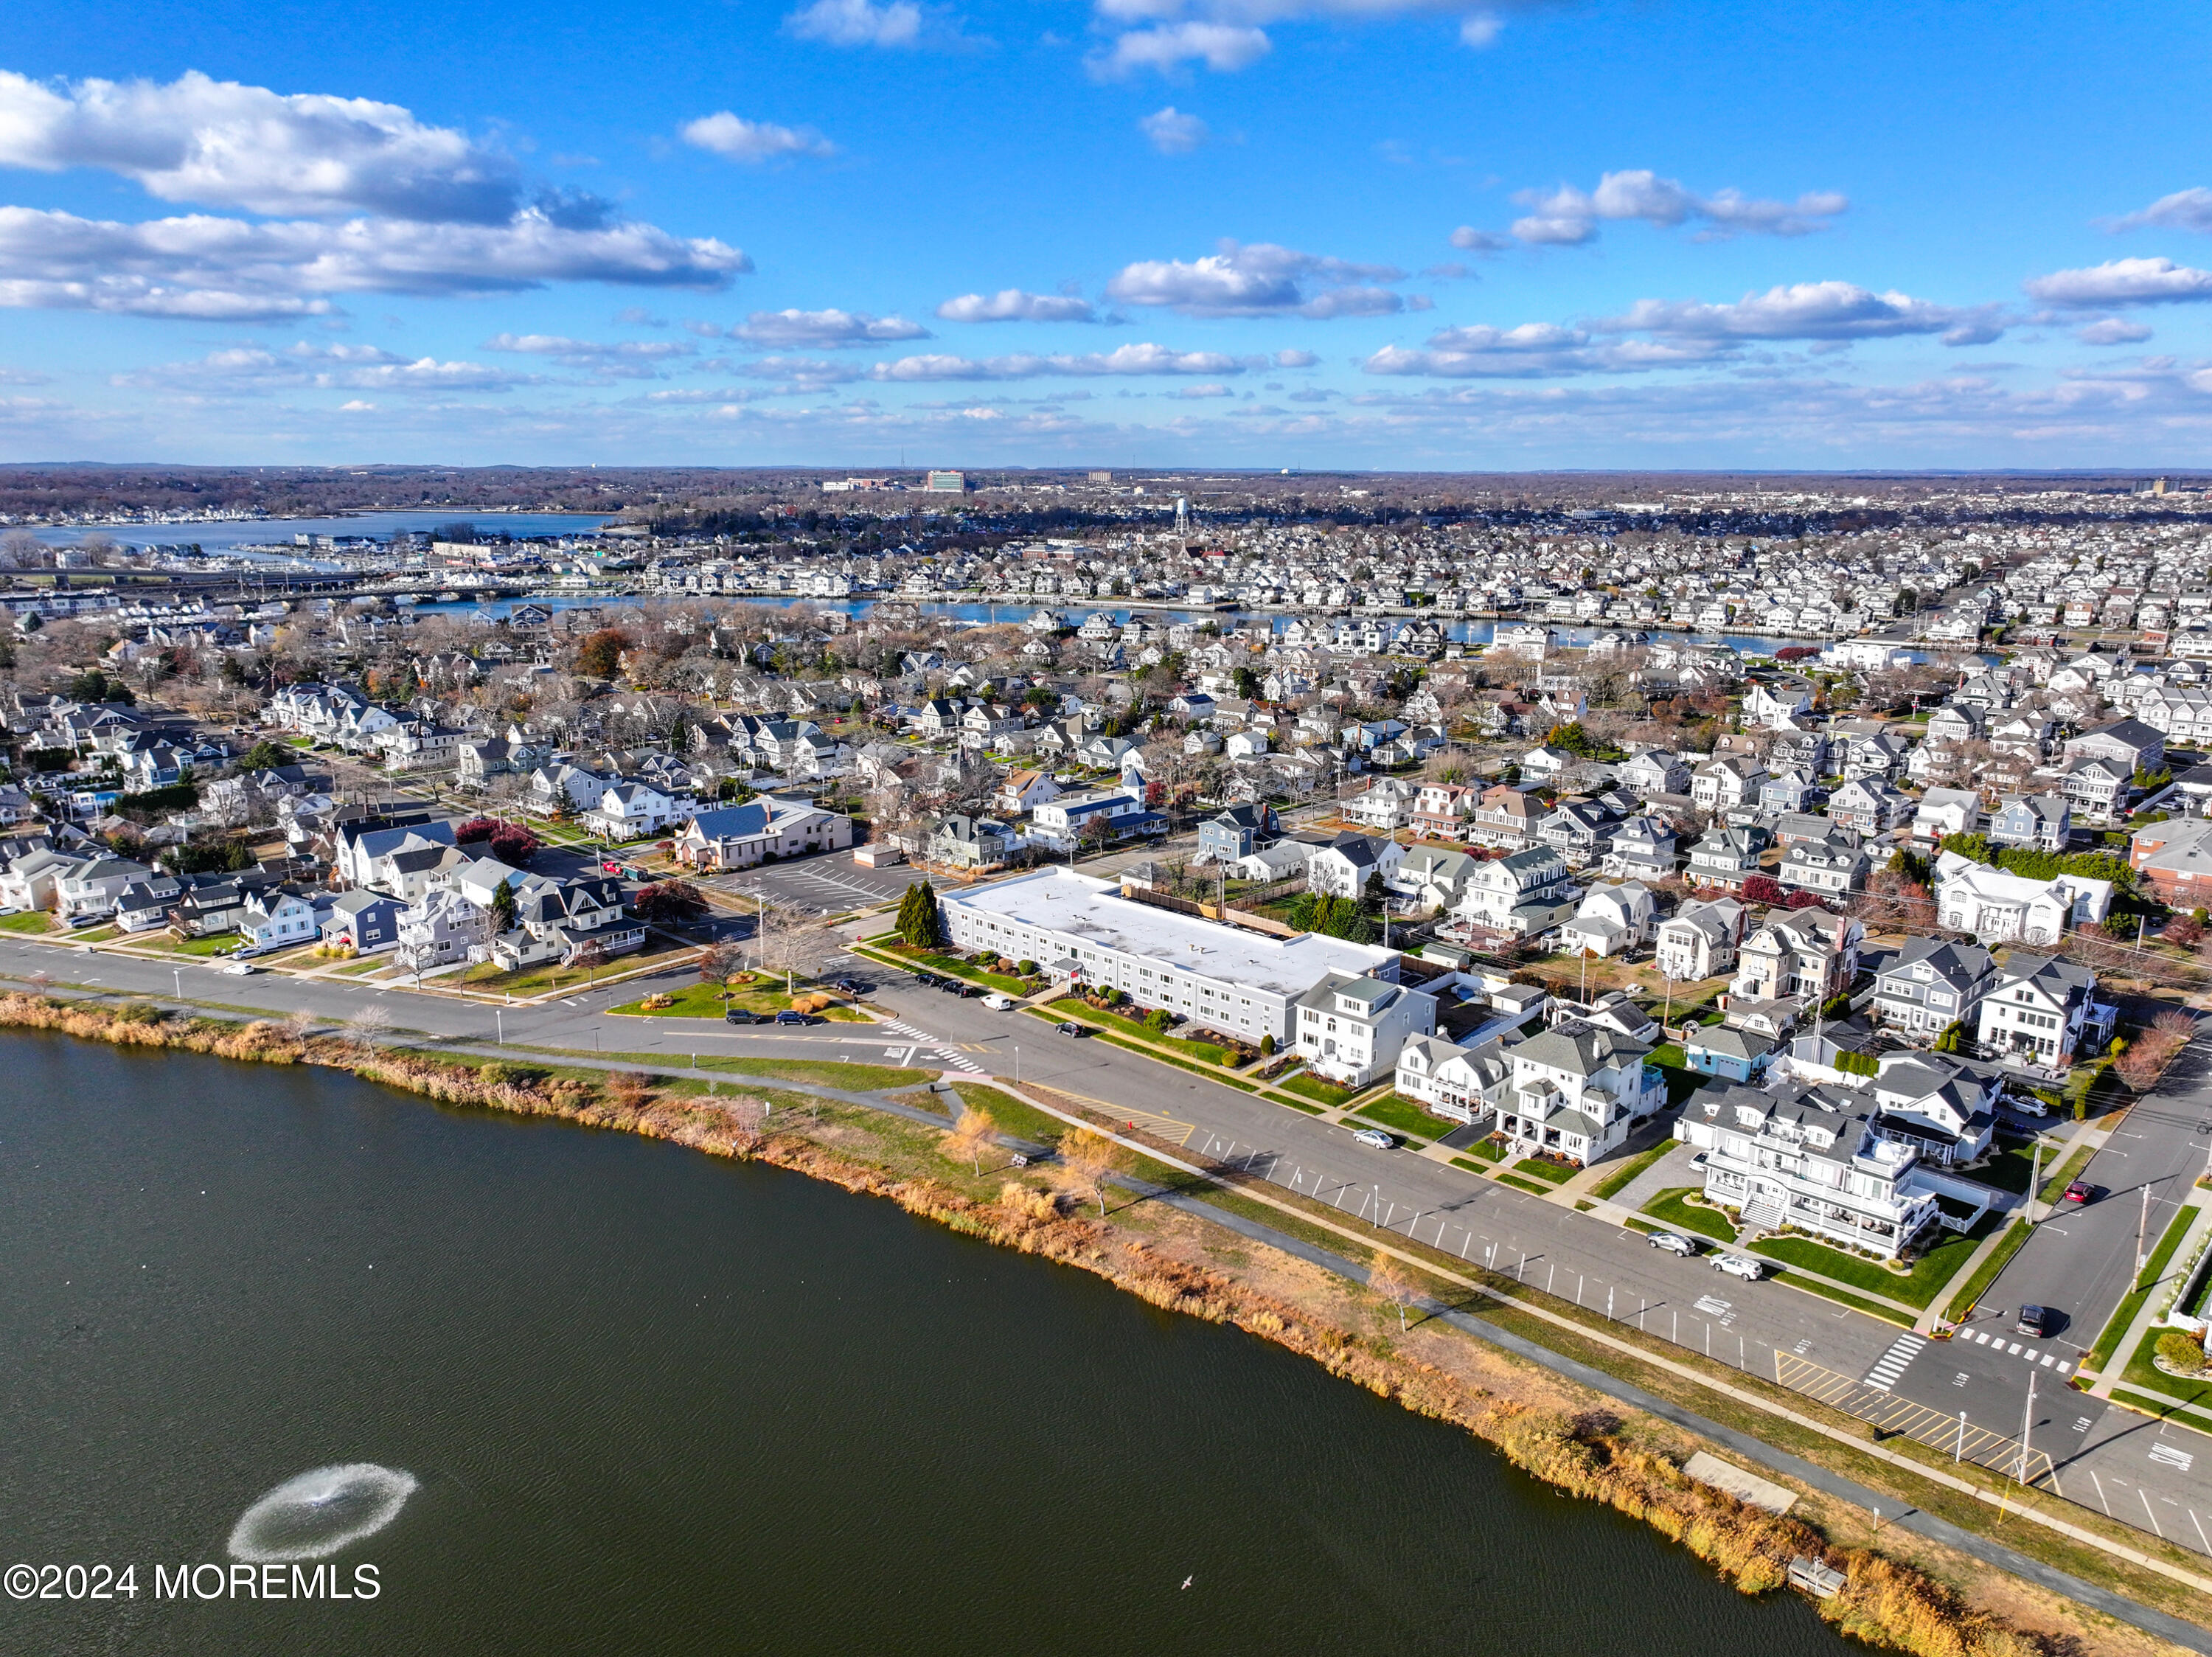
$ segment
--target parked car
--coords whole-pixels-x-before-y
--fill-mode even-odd
[[[945,987],[963,998],[973,997],[983,993],[980,986],[961,981],[948,981]]]
[[[854,996],[862,996],[871,992],[874,986],[866,981],[850,977],[836,979],[834,986],[844,993]]]
[[[744,1009],[731,1008],[725,1011],[725,1020],[727,1024],[739,1026],[753,1026],[770,1021],[765,1015]]]
[[[1058,1033],[1079,1039],[1089,1036],[1091,1033],[1091,1027],[1076,1021],[1062,1020],[1055,1026]]]
[[[1764,1276],[1765,1269],[1763,1262],[1754,1258],[1741,1255],[1721,1254],[1715,1257],[1712,1263],[1716,1270],[1747,1282],[1759,1281]]]
[[[1698,1245],[1687,1238],[1670,1232],[1660,1231],[1651,1234],[1649,1239],[1650,1245],[1683,1258],[1694,1257],[1698,1252]]]
[[[224,974],[233,976],[246,976],[257,974],[263,970],[242,959],[231,959],[219,968]]]
[[[789,1025],[811,1026],[825,1022],[820,1016],[787,1008],[778,1012],[775,1016],[775,1023],[780,1026]]]
[[[2050,1113],[2048,1105],[2043,1100],[2032,1094],[2010,1097],[2007,1101],[2014,1111],[2020,1114],[2033,1118],[2045,1117]]]
[[[1352,1136],[1356,1142],[1376,1148],[1394,1148],[1398,1142],[1394,1136],[1380,1129],[1366,1128],[1357,1131]]]
[[[2095,1188],[2087,1180],[2075,1179],[2067,1186],[2063,1195],[2063,1201],[2079,1205],[2088,1205],[2094,1199]]]
[[[916,972],[915,976],[917,985],[923,987],[937,987],[942,981],[938,975],[927,972]]]
[[[2040,1338],[2051,1333],[2053,1319],[2051,1309],[2037,1304],[2022,1304],[2019,1309],[2014,1325],[2015,1333]]]
[[[1000,992],[994,992],[984,996],[983,1003],[986,1008],[994,1011],[1003,1012],[1011,1010],[1018,1004],[1012,997]]]

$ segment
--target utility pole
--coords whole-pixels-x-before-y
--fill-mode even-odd
[[[2039,1133],[2033,1142],[2031,1181],[2027,1193],[2026,1216],[2031,1226],[2038,1221],[2035,1210],[2040,1186],[2039,1175],[2040,1153],[2044,1146]]]
[[[2142,1191],[2142,1201],[2139,1216],[2136,1265],[2139,1274],[2148,1262],[2146,1251],[2148,1221],[2151,1194],[2150,1186],[2147,1184]]]
[[[2031,1441],[2035,1392],[2036,1373],[2031,1369],[2026,1409],[2024,1413],[2020,1465],[2020,1480],[2024,1487],[2029,1484]]]

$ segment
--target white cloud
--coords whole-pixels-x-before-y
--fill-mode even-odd
[[[1948,344],[1979,344],[1997,337],[2003,330],[1991,307],[1961,309],[1940,306],[1896,291],[1879,295],[1852,283],[1832,281],[1778,286],[1763,294],[1751,293],[1732,305],[1687,301],[1639,300],[1620,316],[1592,322],[1592,330],[1607,333],[1646,332],[1675,338],[1834,340],[1942,333]]]
[[[340,405],[340,411],[350,413],[377,411],[379,405],[373,402],[362,399],[350,399]]]
[[[1604,174],[1595,191],[1586,192],[1572,186],[1522,192],[1515,198],[1532,210],[1511,226],[1513,236],[1535,245],[1578,245],[1595,239],[1600,222],[1638,220],[1669,228],[1696,221],[1705,237],[1750,233],[1793,236],[1829,228],[1826,221],[1848,210],[1848,198],[1836,192],[1807,192],[1792,203],[1748,198],[1731,187],[1703,198],[1646,168]]]
[[[189,72],[173,82],[87,81],[43,84],[0,70],[0,164],[51,172],[91,166],[129,177],[161,199],[242,209],[273,216],[336,216],[361,212],[423,221],[496,223],[511,218],[524,203],[514,162],[453,129],[422,125],[404,107],[312,93],[289,95]]]
[[[2152,338],[2153,330],[2146,326],[2109,317],[2088,324],[2077,330],[2075,337],[2082,343],[2100,347],[2142,343]]]
[[[1097,320],[1093,306],[1078,295],[1037,295],[1018,289],[1006,289],[992,295],[972,293],[945,301],[936,308],[935,314],[943,320],[969,324],[1008,321],[1063,322],[1091,323]]]
[[[811,128],[797,129],[771,123],[750,121],[726,110],[689,122],[680,131],[685,143],[733,161],[753,165],[792,156],[829,157],[837,153],[836,146]]]
[[[922,22],[921,9],[912,0],[891,0],[891,3],[878,6],[869,0],[817,0],[785,18],[785,28],[795,36],[845,47],[874,46],[910,48],[919,44]]]
[[[808,346],[836,348],[929,338],[929,332],[918,324],[896,315],[880,318],[864,313],[848,313],[835,308],[810,311],[789,308],[779,312],[753,312],[745,323],[728,330],[729,337],[757,344],[775,347]]]
[[[2069,308],[2101,308],[2118,306],[2197,302],[2212,299],[2212,272],[2178,265],[2169,258],[2125,258],[2085,268],[2062,271],[2031,279],[2022,285],[2030,296],[2044,302]]]
[[[467,361],[442,362],[430,356],[410,359],[377,347],[342,344],[326,346],[301,342],[278,353],[255,345],[220,349],[199,359],[163,364],[113,378],[117,385],[227,394],[263,394],[285,389],[377,389],[408,392],[505,391],[543,382],[541,378]]]
[[[1292,349],[1274,353],[1274,366],[1285,369],[1299,369],[1316,366],[1321,362],[1317,355],[1309,350]]]
[[[2180,228],[2212,235],[2212,190],[2199,186],[2179,191],[2160,198],[2143,210],[2113,221],[2109,228],[2118,230],[2152,226]]]
[[[969,359],[951,355],[919,355],[875,364],[871,377],[887,381],[997,381],[1047,376],[1084,377],[1176,375],[1233,375],[1243,372],[1243,365],[1230,355],[1209,351],[1179,351],[1152,343],[1125,344],[1110,352],[1047,355],[1018,354],[985,359]]]
[[[595,342],[562,336],[501,332],[483,342],[483,350],[544,356],[571,368],[591,371],[602,377],[653,378],[671,360],[694,356],[696,348],[684,341]]]
[[[1495,43],[1504,27],[1504,20],[1492,13],[1480,12],[1468,15],[1462,21],[1458,34],[1462,44],[1474,49],[1484,49]]]
[[[1171,307],[1187,315],[1215,317],[1297,314],[1316,319],[1393,314],[1406,308],[1402,297],[1377,284],[1403,281],[1405,273],[1392,266],[1361,264],[1301,253],[1271,244],[1240,244],[1224,239],[1218,253],[1194,260],[1139,261],[1127,265],[1109,281],[1106,293],[1114,300],[1134,305]]]
[[[517,291],[563,280],[718,289],[752,265],[743,253],[714,240],[680,240],[647,224],[619,224],[587,231],[565,228],[532,208],[499,225],[359,219],[332,224],[301,221],[259,223],[202,215],[127,224],[19,207],[0,207],[0,307],[75,309],[205,320],[253,320],[325,313],[330,295],[370,291],[447,295]]]
[[[1200,117],[1180,112],[1170,105],[1138,120],[1138,129],[1161,155],[1188,154],[1204,143],[1211,133],[1207,125]]]
[[[737,365],[732,371],[748,377],[786,382],[799,389],[813,389],[826,386],[846,383],[863,377],[864,370],[855,364],[825,360],[782,356],[765,357]]]
[[[1123,76],[1142,68],[1173,74],[1186,63],[1201,61],[1216,72],[1231,72],[1245,68],[1273,50],[1269,37],[1258,27],[1201,21],[1185,21],[1127,32],[1117,36],[1105,52],[1094,54],[1087,60],[1093,73],[1102,78]]]
[[[1468,226],[1462,226],[1455,229],[1449,239],[1450,245],[1455,248],[1484,253],[1494,253],[1503,251],[1512,245],[1509,238]]]
[[[1209,382],[1182,387],[1169,394],[1180,399],[1194,400],[1228,398],[1234,394],[1229,387],[1217,382]]]

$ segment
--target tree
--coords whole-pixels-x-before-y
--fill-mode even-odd
[[[640,888],[633,897],[631,905],[634,913],[647,921],[666,924],[680,924],[694,919],[707,911],[707,903],[696,886],[685,880],[669,880],[652,883]]]
[[[960,1118],[941,1142],[940,1148],[951,1160],[970,1160],[975,1175],[980,1178],[980,1159],[986,1150],[994,1148],[999,1126],[988,1111],[970,1105],[963,1109]]]
[[[501,880],[494,889],[490,911],[495,935],[503,935],[514,929],[517,923],[518,905],[513,886],[507,880]]]
[[[466,845],[488,840],[501,825],[497,819],[479,814],[455,825],[453,832],[455,845]]]
[[[343,1029],[345,1039],[355,1046],[366,1050],[376,1045],[391,1030],[392,1016],[383,1006],[370,1004],[362,1008],[346,1020]]]
[[[604,946],[594,940],[582,944],[571,953],[567,965],[586,971],[587,984],[595,982],[595,971],[605,965],[608,958]]]
[[[1073,1128],[1062,1136],[1058,1148],[1057,1177],[1060,1185],[1073,1193],[1094,1197],[1099,1203],[1102,1219],[1105,1213],[1105,1182],[1119,1159],[1111,1140],[1088,1128]]]
[[[250,771],[276,769],[295,762],[298,757],[296,752],[287,746],[264,739],[256,742],[240,760],[240,768]]]
[[[702,952],[696,965],[701,981],[725,989],[745,970],[744,955],[741,947],[732,941],[724,940],[711,944]]]
[[[492,856],[513,867],[522,867],[542,848],[543,842],[535,832],[524,825],[501,820],[493,830],[489,838]]]
[[[1788,895],[1778,881],[1768,875],[1754,874],[1746,880],[1741,889],[1741,897],[1748,903],[1775,905],[1785,902]]]
[[[596,678],[612,679],[619,670],[622,655],[630,648],[631,642],[628,635],[618,628],[604,628],[587,635],[577,648],[574,660],[577,672]]]
[[[1407,1308],[1419,1302],[1421,1292],[1413,1277],[1394,1256],[1377,1249],[1369,1269],[1368,1287],[1372,1294],[1399,1310],[1402,1333],[1407,1329]]]
[[[903,941],[916,948],[934,949],[940,947],[941,938],[937,899],[931,884],[927,879],[909,886],[902,905],[897,929]]]

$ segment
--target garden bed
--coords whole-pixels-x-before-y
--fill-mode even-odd
[[[1929,1305],[2001,1221],[2001,1216],[1986,1215],[1970,1233],[1949,1235],[1903,1271],[1893,1270],[1875,1260],[1802,1236],[1769,1237],[1751,1246],[1752,1251],[1868,1292],[1923,1308]]]

